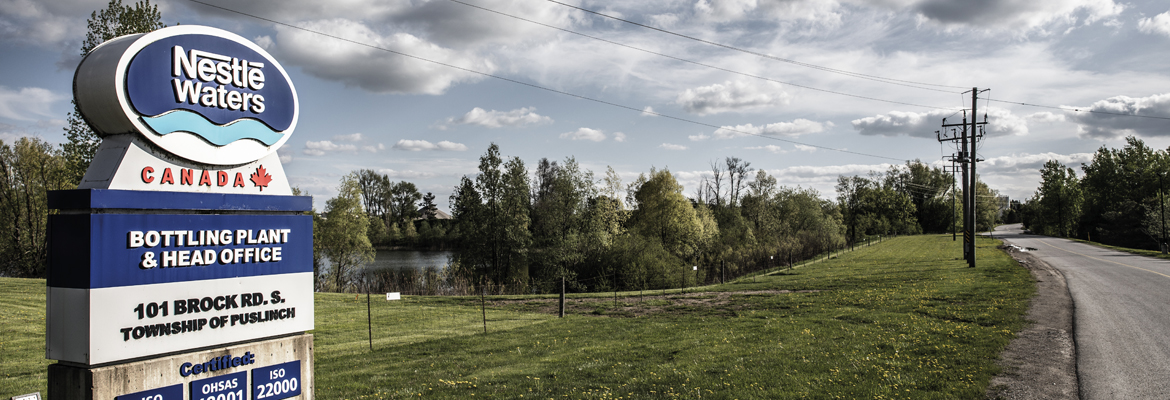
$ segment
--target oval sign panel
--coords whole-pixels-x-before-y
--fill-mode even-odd
[[[227,31],[203,26],[174,26],[143,34],[125,36],[104,43],[90,52],[78,67],[74,87],[79,109],[94,128],[103,136],[137,132],[160,148],[176,156],[199,163],[218,165],[236,165],[255,161],[274,152],[287,141],[298,122],[299,104],[295,89],[285,70],[264,50],[250,41]]]

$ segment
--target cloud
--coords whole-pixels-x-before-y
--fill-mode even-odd
[[[86,30],[86,19],[93,10],[103,8],[106,2],[69,0],[51,1],[25,0],[0,0],[0,38],[48,46],[60,46],[67,42],[71,42],[84,37]]]
[[[566,132],[559,135],[559,138],[577,141],[578,140],[585,140],[597,142],[603,141],[607,138],[603,131],[584,127],[582,127],[577,130],[572,132]]]
[[[812,146],[797,144],[793,145],[798,150],[811,153],[819,149],[813,146]]]
[[[315,141],[306,141],[305,147],[302,152],[307,155],[316,156],[320,156],[330,153],[346,152],[351,153],[357,153],[362,152],[375,153],[386,149],[383,143],[367,144],[361,144],[365,139],[361,133],[353,133],[355,134],[334,135],[331,140]],[[335,143],[337,142],[349,142],[347,143]]]
[[[1092,161],[1094,153],[1059,154],[1050,152],[1034,154],[1025,153],[996,157],[987,159],[979,164],[980,173],[992,172],[999,173],[1028,172],[1038,172],[1048,160],[1055,160],[1069,167],[1075,167],[1082,163],[1088,163]]]
[[[469,148],[464,144],[452,142],[444,140],[437,143],[432,143],[425,140],[404,140],[397,141],[393,148],[397,150],[412,151],[465,151]]]
[[[692,141],[701,141],[706,140],[711,138],[711,136],[704,134],[699,134],[697,135],[688,135],[688,139]]]
[[[323,37],[308,31],[277,25],[274,43],[275,52],[286,64],[299,66],[302,70],[321,79],[340,82],[346,85],[377,93],[430,94],[435,95],[442,94],[455,83],[479,81],[483,76],[369,47]],[[496,71],[494,64],[484,59],[440,46],[408,33],[399,32],[382,35],[362,22],[340,18],[303,22],[298,25],[307,29],[418,57],[488,73]]]
[[[52,116],[50,106],[57,101],[65,99],[67,97],[55,94],[48,89],[29,87],[13,90],[0,85],[0,117],[21,121],[33,121]]]
[[[941,129],[942,119],[948,117],[948,123],[958,123],[962,121],[962,117],[953,110],[935,110],[924,113],[893,111],[887,114],[857,119],[851,121],[854,128],[863,135],[906,136],[936,139],[935,132]],[[1025,135],[1029,132],[1025,119],[1014,115],[1008,110],[1000,108],[991,107],[980,111],[985,112],[988,118],[985,132],[990,136]]]
[[[625,133],[621,132],[615,132],[614,134],[613,132],[614,141],[619,142],[625,142],[627,137]]]
[[[350,144],[339,145],[328,140],[323,141],[306,141],[305,147],[303,153],[307,155],[320,156],[330,152],[356,152],[357,146]]]
[[[1061,23],[1075,25],[1080,21],[1087,24],[1119,15],[1125,6],[1110,0],[1044,0],[1022,1],[962,1],[940,0],[921,0],[912,2],[909,7],[924,19],[947,25],[966,25],[970,27],[987,26],[1012,30],[1030,30],[1054,23]]]
[[[669,150],[686,150],[687,148],[686,146],[674,144],[667,143],[663,143],[658,147],[663,148]]]
[[[786,153],[781,146],[775,145],[768,145],[764,146],[747,147],[744,149],[751,150],[764,150],[774,154],[779,154]]]
[[[1170,11],[1156,15],[1154,18],[1143,18],[1138,23],[1138,28],[1141,32],[1149,34],[1159,34],[1170,37]]]
[[[450,117],[443,123],[437,126],[438,129],[447,129],[453,125],[475,125],[489,128],[518,127],[533,125],[546,124],[554,122],[552,118],[536,114],[534,107],[527,107],[504,112],[495,110],[487,111],[479,107],[475,107],[461,117]]]
[[[378,169],[377,172],[385,175],[390,178],[401,179],[410,179],[431,178],[437,176],[437,174],[430,172],[425,172],[410,170],[379,169]]]
[[[831,128],[835,125],[830,120],[823,123],[800,118],[790,122],[779,122],[756,127],[752,124],[739,125],[733,126],[725,126],[713,133],[713,136],[718,139],[724,139],[750,135],[766,135],[796,137],[805,134],[823,132],[827,127]]]
[[[1131,135],[1146,136],[1165,136],[1170,133],[1167,128],[1168,122],[1165,118],[1170,117],[1170,92],[1141,98],[1133,98],[1126,96],[1117,96],[1095,102],[1089,107],[1078,107],[1081,112],[1068,113],[1068,118],[1079,125],[1079,133],[1085,136],[1099,138],[1108,138]],[[1086,109],[1093,112],[1084,112]]]
[[[716,22],[725,22],[753,16],[762,16],[768,19],[787,21],[803,20],[818,24],[834,25],[840,22],[841,16],[839,12],[840,2],[833,0],[779,1],[736,0],[699,0],[692,5],[692,10],[698,19]]]
[[[354,134],[342,135],[337,135],[332,137],[332,141],[353,142],[359,142],[363,140],[363,137],[361,133],[352,133]]]
[[[788,104],[791,96],[781,90],[779,84],[772,83],[754,84],[750,85],[740,81],[728,81],[724,83],[689,89],[678,95],[675,102],[688,112],[699,116],[734,111],[744,111],[766,107],[774,107]]]
[[[651,106],[646,106],[643,110],[641,114],[641,116],[655,117],[658,116],[654,110]]]
[[[1048,112],[1036,112],[1025,117],[1028,119],[1033,120],[1039,122],[1047,123],[1058,122],[1063,122],[1067,120],[1064,114],[1059,114]]]

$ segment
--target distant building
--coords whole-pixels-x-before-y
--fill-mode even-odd
[[[435,219],[442,220],[448,220],[453,219],[451,215],[441,210],[437,209],[435,213]],[[423,207],[418,210],[419,217],[414,220],[419,220],[426,219]]]

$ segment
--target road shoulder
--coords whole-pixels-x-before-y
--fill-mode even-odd
[[[1057,270],[1028,252],[1022,252],[1015,248],[1005,247],[1006,251],[1023,266],[1029,270],[1036,281],[1037,293],[1031,300],[1026,318],[1030,323],[1010,343],[1001,354],[998,363],[1004,371],[993,378],[986,392],[986,397],[990,399],[1080,399],[1076,367],[1076,351],[1073,330],[1074,307],[1064,276]]]

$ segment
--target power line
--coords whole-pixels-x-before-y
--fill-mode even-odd
[[[357,45],[443,66],[487,77],[493,78],[538,89],[641,113],[648,114],[707,127],[739,133],[752,136],[833,151],[870,157],[900,161],[909,161],[904,159],[864,153],[796,141],[733,129],[643,109],[554,89],[476,70],[425,58],[330,34],[267,18],[196,0],[188,0],[194,3],[249,17],[279,25],[335,39]]]
[[[945,109],[951,107],[941,107],[889,100],[846,93],[778,80],[733,70],[645,49],[567,29],[529,19],[458,0],[448,0],[452,2],[515,19],[595,40],[670,59],[730,73],[762,80],[827,93],[874,101],[932,109]],[[902,84],[898,84],[903,86],[918,87]],[[924,89],[937,91],[939,90],[926,88]],[[949,93],[951,91],[942,91]]]
[[[1081,112],[1119,116],[1144,118],[1164,120],[1170,120],[1170,117],[1130,114],[1118,113],[1077,108],[1078,107],[1058,106],[1053,106],[1029,103],[994,99],[988,99],[988,101],[1010,104],[1042,108],[1055,109],[1065,111]]]
[[[886,83],[893,84],[921,89],[953,93],[952,91],[928,88],[920,86],[929,86],[962,89],[967,87],[926,83],[888,78],[842,70],[796,61],[720,43],[706,40],[620,18],[599,12],[564,3],[554,0],[545,0],[552,3],[633,25],[652,30],[718,47],[753,55],[760,57],[829,72]]]

